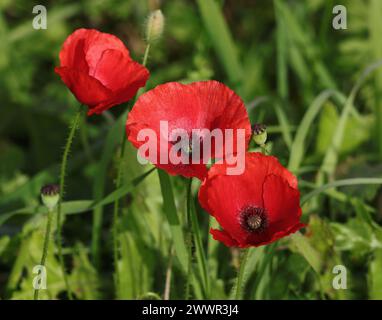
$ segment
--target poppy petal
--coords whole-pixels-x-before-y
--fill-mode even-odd
[[[149,76],[148,70],[131,59],[129,52],[122,41],[113,35],[100,32],[94,29],[79,29],[74,32],[66,39],[60,52],[60,68],[56,68],[56,71],[81,103],[89,106],[90,109],[88,115],[95,113],[99,114],[115,105],[120,104],[129,100],[135,95],[139,88],[144,86]],[[79,79],[75,79],[78,75]]]
[[[248,233],[240,224],[240,216],[241,212],[244,208],[249,206],[258,207],[263,207],[263,197],[262,199],[264,174],[260,168],[260,163],[250,161],[246,161],[245,166],[245,172],[240,175],[226,175],[227,164],[216,164],[212,166],[208,173],[207,179],[204,180],[199,191],[199,200],[202,207],[213,216],[214,216],[221,226],[238,242],[242,243],[247,241]]]
[[[226,174],[227,164],[214,164],[199,189],[199,200],[202,207],[216,219],[226,234],[236,242],[235,246],[242,247],[265,245],[296,231],[305,225],[300,223],[301,209],[299,205],[299,191],[290,185],[297,185],[296,178],[278,162],[276,158],[256,153],[247,153],[244,173],[236,176],[230,176]],[[249,217],[260,217],[260,225],[253,227],[253,218],[250,222]]]
[[[60,61],[60,66],[63,67],[75,68],[77,70],[88,74],[89,70],[88,64],[86,60],[86,40],[88,31],[85,29],[78,29],[67,38],[64,43],[61,50],[59,55]]]
[[[93,75],[97,69],[99,61],[101,60],[102,56],[106,50],[115,50],[119,52],[123,55],[126,60],[132,60],[128,50],[122,41],[117,37],[111,34],[100,32],[94,29],[79,29],[86,31],[81,32],[85,37],[86,44],[85,48],[86,58],[89,68],[89,74]]]
[[[149,76],[149,73],[147,69],[138,63],[130,59],[126,59],[125,55],[119,51],[110,49],[106,49],[103,53],[98,63],[93,76],[101,82],[105,86],[114,92],[120,90],[125,96],[129,96],[128,101],[140,87],[144,86]]]
[[[211,227],[210,232],[211,236],[212,235],[214,239],[219,241],[225,244],[226,246],[231,247],[236,247],[238,246],[238,242],[232,238],[231,237],[228,233],[223,230],[212,229]]]
[[[86,74],[68,67],[56,67],[55,72],[60,75],[62,80],[72,92],[78,100],[87,105],[91,108],[99,103],[99,101],[104,101],[109,98],[111,93],[110,90],[103,86],[97,79],[93,78]]]
[[[234,133],[232,141],[235,141],[236,129],[243,129],[245,133],[244,137],[245,139],[244,148],[247,148],[251,134],[251,129],[247,113],[244,105],[240,98],[231,90],[224,85],[216,81],[204,81],[193,83],[186,85],[174,82],[161,85],[140,96],[129,115],[126,125],[126,129],[129,141],[138,149],[144,142],[138,141],[137,136],[140,130],[146,128],[154,130],[158,138],[157,145],[159,147],[159,138],[161,134],[160,122],[165,120],[168,124],[168,129],[169,133],[180,129],[184,130],[191,135],[192,131],[198,129],[208,129],[210,133],[215,129],[232,129]],[[157,166],[163,168],[171,174],[180,174],[187,177],[197,172],[201,175],[200,165],[196,164],[187,164],[173,165],[162,162],[158,156]],[[163,137],[169,148],[164,152],[170,153],[171,142],[168,136]],[[235,153],[237,149],[236,143],[232,143],[232,152]],[[214,141],[212,138],[211,150],[215,150]],[[215,157],[212,151],[212,157]]]
[[[298,190],[291,187],[286,180],[271,173],[266,179],[264,183],[263,192],[264,205],[268,213],[269,233],[276,233],[282,230],[286,230],[291,226],[297,225],[301,217],[301,209],[299,203],[300,196]]]

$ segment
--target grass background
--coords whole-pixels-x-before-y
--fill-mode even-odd
[[[39,190],[45,183],[57,183],[59,166],[68,126],[78,104],[54,72],[61,46],[68,34],[80,27],[93,28],[118,35],[125,42],[133,57],[140,61],[144,52],[144,21],[151,10],[160,8],[166,18],[165,32],[161,41],[152,47],[148,64],[151,74],[147,88],[169,81],[187,82],[210,79],[222,81],[236,91],[245,101],[252,121],[267,123],[270,151],[299,178],[303,207],[303,220],[309,224],[304,236],[298,234],[269,246],[251,249],[244,279],[246,299],[382,299],[382,293],[382,116],[382,37],[382,2],[378,0],[341,1],[347,8],[347,30],[333,30],[332,25],[334,0],[226,0],[122,1],[114,0],[48,1],[0,0],[0,297],[4,299],[32,299],[33,266],[40,260],[46,215],[39,199]],[[127,105],[113,108],[103,115],[85,118],[75,141],[70,160],[65,204],[64,250],[70,281],[77,299],[197,298],[225,299],[230,297],[238,265],[238,250],[225,248],[209,236],[208,229],[216,223],[199,207],[196,199],[197,181],[192,185],[194,209],[187,224],[198,231],[192,254],[193,274],[190,293],[185,293],[185,273],[190,249],[182,242],[185,234],[187,181],[181,177],[161,178],[154,172],[142,177],[151,167],[143,167],[136,162],[136,150],[128,145],[123,187],[113,193],[117,157],[124,121],[121,116]],[[41,292],[41,298],[66,298],[64,284],[53,243],[48,254],[48,290]],[[111,233],[112,201],[121,199],[119,286],[115,289]],[[48,12],[48,30],[34,30],[32,9],[35,4],[44,4]],[[347,290],[333,290],[333,266],[343,264],[347,271]]]

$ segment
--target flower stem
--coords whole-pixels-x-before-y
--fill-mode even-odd
[[[266,147],[266,144],[264,144],[260,146],[261,150],[261,152],[265,155],[270,155],[270,154]]]
[[[118,226],[119,214],[118,216],[119,208],[119,201],[118,199],[114,201],[113,220],[112,232],[113,238],[113,256],[115,271],[114,280],[116,293],[119,289],[119,275],[118,262],[119,258],[118,253]],[[123,172],[123,165],[125,153],[126,138],[123,134],[123,139],[122,141],[118,164],[118,168],[116,181],[115,186],[116,189],[120,188],[122,182]]]
[[[57,243],[59,260],[63,274],[65,285],[67,291],[68,297],[71,301],[73,299],[72,292],[69,283],[65,268],[64,260],[62,250],[62,213],[61,206],[65,193],[65,179],[67,167],[67,162],[70,151],[76,131],[79,125],[82,115],[83,110],[81,105],[78,110],[70,126],[70,130],[68,138],[65,147],[62,159],[60,173],[60,196],[57,208]]]
[[[48,251],[50,238],[50,233],[52,221],[52,210],[48,210],[47,221],[45,235],[43,247],[43,253],[41,258],[40,265],[45,267],[45,263]],[[39,289],[35,289],[34,294],[34,300],[38,300],[39,293]]]
[[[118,262],[119,258],[118,251],[119,244],[118,237],[118,231],[119,209],[119,199],[114,200],[113,219],[112,229],[113,245],[113,256],[115,272],[115,279],[114,277],[115,289],[118,297],[119,283],[119,278]],[[127,138],[124,133],[122,137],[121,148],[117,165],[117,176],[115,186],[116,190],[121,187],[123,175],[124,161],[125,157],[126,143]],[[150,44],[147,44],[144,55],[142,65],[146,66],[150,49]],[[133,99],[135,100],[138,95]]]
[[[149,44],[151,43],[148,43],[145,50],[142,64],[144,66],[148,65],[147,64],[148,57],[151,45]]]
[[[242,256],[238,273],[237,277],[236,286],[236,291],[235,298],[236,300],[240,300],[242,298],[243,292],[243,280],[245,271],[245,267],[248,257],[249,249],[243,249],[241,253],[242,253]]]
[[[185,300],[189,299],[190,295],[190,286],[192,274],[192,247],[193,241],[191,227],[191,212],[192,190],[192,178],[189,178],[187,187],[186,212],[186,219],[185,223],[187,232],[186,235],[186,247],[188,244],[188,259],[187,274],[185,292]]]

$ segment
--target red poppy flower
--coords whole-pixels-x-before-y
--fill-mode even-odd
[[[113,106],[130,100],[136,93],[139,88],[144,86],[149,76],[148,70],[144,67],[131,59],[128,50],[120,39],[113,35],[105,33],[92,29],[78,29],[66,39],[60,52],[60,67],[55,67],[55,72],[60,75],[62,80],[81,103],[87,105],[89,108],[88,116],[94,113],[99,114]]]
[[[197,177],[202,180],[208,171],[204,159],[216,158],[221,155],[235,155],[238,151],[238,135],[242,137],[239,148],[243,149],[243,157],[247,149],[251,134],[251,129],[246,108],[240,97],[223,84],[216,81],[202,81],[184,85],[184,84],[173,82],[158,86],[154,89],[140,96],[129,115],[126,126],[128,139],[137,149],[146,143],[139,138],[139,134],[142,129],[150,129],[154,131],[157,137],[156,144],[159,151],[151,158],[145,153],[141,155],[172,175],[182,175],[186,177]],[[184,161],[176,165],[169,160],[167,164],[163,159],[168,159],[171,149],[177,141],[171,136],[179,132],[185,132],[190,141],[181,151],[183,156],[190,159],[189,164]],[[207,129],[210,133],[216,129],[221,130],[223,138],[220,147],[213,138],[208,140],[205,135],[193,135],[194,129]],[[197,145],[199,146],[200,162],[194,161]],[[168,132],[164,133],[160,123],[166,122],[168,126]],[[209,143],[211,152],[203,154],[204,148]],[[231,130],[232,136],[227,138],[224,133]]]
[[[244,247],[265,245],[290,234],[302,228],[304,224],[300,223],[301,211],[299,204],[299,192],[297,188],[297,179],[272,156],[266,156],[260,153],[246,153],[245,171],[242,175],[232,176],[225,175],[226,164],[215,165],[208,171],[208,176],[203,182],[199,192],[199,200],[203,208],[213,216],[220,224],[222,230],[211,229],[210,232],[215,240],[219,240],[228,246]]]

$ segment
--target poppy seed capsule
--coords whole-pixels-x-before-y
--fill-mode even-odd
[[[255,143],[261,146],[263,146],[267,140],[267,135],[266,126],[263,124],[254,124],[252,127],[252,136]]]
[[[247,218],[247,223],[250,228],[254,230],[259,229],[262,223],[262,218],[258,215],[253,215]]]
[[[155,10],[148,16],[146,28],[146,38],[147,42],[151,44],[153,42],[159,40],[163,32],[164,26],[164,17],[161,11],[162,10]]]
[[[265,208],[250,206],[245,208],[241,211],[240,217],[240,221],[242,228],[251,233],[260,233],[264,231],[267,226],[267,216]]]
[[[59,200],[59,191],[60,189],[58,185],[52,184],[50,185],[46,185],[41,188],[41,198],[44,205],[50,210],[54,209],[57,204]]]

